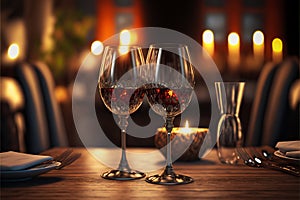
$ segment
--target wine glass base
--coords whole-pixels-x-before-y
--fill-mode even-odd
[[[172,175],[174,176],[168,175],[169,176],[158,175],[158,174],[146,178],[146,182],[153,184],[168,185],[172,185],[185,184],[192,183],[193,181],[193,179],[191,177],[183,175],[178,174]]]
[[[139,179],[145,177],[145,173],[137,171],[131,171],[129,172],[117,170],[112,170],[105,172],[100,176],[105,179],[116,180],[132,180]]]

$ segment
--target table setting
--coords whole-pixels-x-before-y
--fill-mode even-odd
[[[239,116],[245,86],[246,82],[215,82],[213,86],[219,111],[219,119],[214,119],[217,129],[213,131],[208,127],[189,126],[187,120],[184,126],[175,127],[174,118],[184,112],[190,104],[195,84],[194,69],[190,60],[189,47],[183,44],[171,43],[160,43],[150,45],[145,59],[141,47],[125,45],[106,45],[100,63],[97,90],[106,108],[113,114],[120,129],[121,136],[120,155],[117,166],[113,167],[100,162],[92,152],[103,153],[106,147],[80,148],[66,149],[62,148],[52,148],[38,155],[15,152],[6,152],[0,153],[1,163],[1,183],[4,187],[2,195],[6,197],[14,197],[15,189],[30,191],[39,186],[24,187],[28,182],[31,186],[34,182],[41,183],[41,194],[49,189],[46,185],[53,186],[53,191],[46,195],[59,195],[62,189],[73,191],[77,199],[83,195],[97,197],[119,197],[122,191],[130,196],[141,197],[161,197],[160,192],[172,191],[170,196],[166,195],[162,197],[173,197],[177,194],[186,198],[180,192],[186,191],[190,197],[221,197],[223,192],[251,197],[250,193],[257,191],[262,191],[261,197],[275,191],[282,197],[286,194],[277,190],[289,184],[281,183],[281,179],[292,181],[290,197],[297,197],[297,184],[300,180],[294,178],[300,176],[300,141],[286,141],[278,142],[274,149],[268,146],[258,147],[245,147],[243,143],[244,137]],[[163,126],[157,127],[154,139],[154,147],[149,149],[141,147],[137,148],[126,148],[126,139],[129,116],[138,110],[145,98],[149,104],[152,111],[162,118]],[[165,163],[163,169],[148,171],[138,170],[129,155],[130,151],[142,150],[151,152],[158,149],[162,155],[160,162]],[[267,184],[269,178],[279,183],[272,188]],[[141,193],[135,190],[121,188],[136,187],[146,191]],[[215,148],[207,148],[207,141],[215,143]],[[260,178],[259,188],[251,182]],[[244,179],[248,179],[241,184],[241,190],[235,187]],[[50,182],[51,177],[58,177],[62,179]],[[144,164],[149,164],[155,160],[147,159]],[[35,199],[32,195],[28,194],[27,199]],[[16,182],[15,187],[9,182]],[[217,141],[212,141],[215,135]],[[71,197],[62,195],[66,199]],[[219,185],[224,182],[225,186]]]
[[[0,153],[0,159],[1,163],[0,167],[1,179],[2,182],[13,182],[24,181],[29,180],[36,176],[43,174],[55,169],[58,170],[70,164],[76,160],[80,157],[80,153],[72,154],[72,149],[68,149],[59,155],[53,157],[48,155],[39,155],[17,152],[12,151],[4,152]]]

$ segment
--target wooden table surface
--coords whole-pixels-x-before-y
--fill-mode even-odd
[[[1,199],[41,199],[45,200],[52,199],[106,199],[200,199],[296,199],[300,200],[300,178],[280,172],[267,169],[257,168],[252,168],[242,165],[232,166],[221,164],[217,159],[216,153],[213,149],[202,161],[192,162],[176,162],[174,165],[176,171],[190,176],[194,178],[194,182],[186,185],[166,186],[149,184],[142,179],[131,181],[115,181],[103,179],[99,175],[109,168],[103,165],[92,157],[86,149],[82,148],[74,148],[74,152],[81,152],[82,156],[72,164],[60,170],[54,170],[27,181],[19,182],[1,182]],[[52,156],[56,155],[63,151],[63,148],[54,148],[44,153]],[[152,172],[146,175],[151,175],[157,172]]]

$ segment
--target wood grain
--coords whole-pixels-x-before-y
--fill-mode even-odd
[[[1,182],[1,199],[45,199],[49,200],[66,199],[296,199],[300,200],[300,178],[272,170],[259,168],[252,168],[242,165],[232,166],[220,164],[214,150],[209,153],[203,160],[196,162],[179,162],[174,164],[175,170],[183,174],[189,175],[194,178],[194,182],[186,185],[168,186],[154,185],[147,183],[143,179],[132,181],[115,181],[103,179],[99,175],[107,169],[109,169],[96,160],[83,148],[74,148],[74,152],[79,152],[83,155],[72,164],[60,170],[53,170],[47,173],[34,178],[28,181],[11,183]],[[55,148],[43,153],[54,156],[66,149],[63,148]],[[151,175],[158,172],[151,172],[146,175]]]

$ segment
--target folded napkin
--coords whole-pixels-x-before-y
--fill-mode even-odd
[[[280,149],[278,150],[286,156],[289,157],[300,158],[300,140],[296,140],[298,141],[290,141],[278,142],[275,147],[275,148]]]
[[[26,169],[39,164],[46,161],[52,160],[54,159],[50,156],[36,155],[24,153],[17,152],[11,151],[6,152],[0,153],[0,170],[21,170]]]

